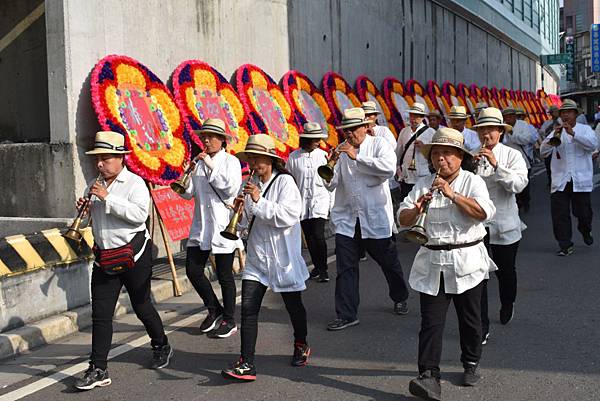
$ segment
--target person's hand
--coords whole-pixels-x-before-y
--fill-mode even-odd
[[[332,148],[329,153],[328,158],[329,161],[337,161],[339,158],[340,152],[336,149],[338,148]]]
[[[80,197],[77,201],[76,204],[76,209],[79,210],[87,201],[87,199],[85,198]],[[82,212],[82,216],[84,216],[88,214],[89,212],[89,203],[84,210]]]
[[[203,151],[197,155],[196,158],[199,160],[204,160],[208,154],[205,152]]]
[[[107,196],[108,196],[108,192],[106,188],[100,182],[96,181],[92,186],[90,190],[90,196],[94,195],[98,197],[100,200],[104,201]]]
[[[346,142],[339,146],[338,151],[341,153],[346,153],[352,160],[356,160],[357,152],[358,154],[358,149]]]
[[[489,162],[492,167],[496,168],[497,166],[497,159],[496,159],[494,154],[491,149],[487,148],[481,148],[478,155],[476,158],[478,161],[481,157],[485,157]]]
[[[243,192],[244,194],[248,194],[255,203],[258,202],[261,193],[259,187],[251,182],[247,182],[246,186],[244,187]]]
[[[196,165],[196,163],[195,159],[190,160],[192,161],[185,161],[182,166],[184,172],[187,171],[189,170],[187,169],[194,169]]]
[[[426,204],[431,200],[433,196],[431,192],[429,192],[419,197],[415,203],[415,207],[416,207],[419,213],[423,213]]]
[[[446,197],[452,199],[454,198],[455,194],[454,190],[450,187],[450,184],[442,178],[441,177],[437,177],[433,182],[432,187],[432,192],[436,190],[438,190]]]
[[[563,126],[568,135],[574,136],[574,132],[573,129],[569,123],[563,122]]]

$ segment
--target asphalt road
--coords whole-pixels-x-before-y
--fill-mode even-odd
[[[417,337],[419,328],[418,295],[412,291],[409,299],[410,313],[403,317],[394,315],[383,276],[377,265],[370,259],[361,263],[361,288],[360,325],[340,332],[327,332],[324,327],[334,316],[333,298],[334,281],[324,284],[310,282],[303,296],[309,319],[309,341],[312,351],[309,367],[294,368],[289,365],[292,348],[291,326],[280,296],[268,291],[261,311],[256,362],[259,380],[248,384],[231,384],[220,377],[220,370],[236,359],[239,352],[239,334],[225,340],[214,340],[199,334],[198,326],[205,314],[195,293],[159,304],[175,354],[169,367],[160,371],[144,369],[150,358],[146,335],[138,321],[130,315],[117,319],[114,342],[119,354],[108,363],[113,384],[109,387],[81,393],[73,391],[71,373],[84,369],[90,341],[89,332],[80,333],[0,365],[0,399],[53,400],[391,400],[415,400],[408,392],[408,383],[416,374]],[[521,244],[518,257],[519,290],[514,319],[507,327],[499,325],[497,313],[499,306],[496,278],[490,281],[490,297],[491,337],[484,350],[481,366],[482,380],[476,388],[464,388],[457,385],[462,371],[455,314],[451,306],[446,327],[442,365],[443,398],[449,400],[600,400],[600,304],[597,300],[600,287],[600,229],[595,231],[597,243],[590,247],[584,245],[575,229],[575,253],[567,258],[555,256],[557,246],[552,235],[545,175],[541,174],[533,179],[531,211],[522,217],[528,226]],[[406,243],[398,244],[406,277],[417,247]],[[600,199],[597,189],[592,198],[597,227]],[[335,278],[335,262],[329,266]]]

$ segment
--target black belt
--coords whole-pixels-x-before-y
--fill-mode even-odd
[[[474,246],[482,242],[483,240],[484,239],[480,239],[475,241],[466,243],[458,244],[433,245],[421,245],[428,249],[433,250],[444,250],[448,251],[450,250],[468,247]]]

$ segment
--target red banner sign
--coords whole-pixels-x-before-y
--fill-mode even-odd
[[[163,221],[166,229],[172,241],[178,241],[188,237],[193,218],[194,208],[194,199],[188,200],[183,199],[170,188],[165,188],[155,189],[151,191],[152,197]]]

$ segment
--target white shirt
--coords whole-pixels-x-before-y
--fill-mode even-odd
[[[103,201],[93,195],[90,205],[90,210],[92,221],[92,230],[95,242],[100,249],[111,249],[123,246],[131,242],[136,233],[147,230],[145,223],[148,217],[150,205],[150,193],[143,179],[125,167],[107,188],[108,194]],[[95,180],[88,185],[88,191],[95,182]],[[142,255],[140,250],[137,255]],[[148,232],[145,238],[149,238]]]
[[[468,128],[464,128],[462,132],[464,140],[465,147],[471,152],[473,152],[481,147],[481,143],[478,136],[477,132],[474,131]]]
[[[526,122],[527,125],[530,133],[530,142],[527,144],[523,146],[525,152],[527,156],[527,160],[531,163],[534,159],[534,145],[537,141],[538,137],[538,134],[536,128],[531,124]]]
[[[516,120],[515,124],[513,128],[512,132],[504,134],[502,140],[503,144],[519,151],[522,155],[525,160],[528,170],[531,166],[527,154],[525,150],[525,146],[534,142],[528,125],[525,121],[521,120]]]
[[[301,231],[299,218],[302,207],[302,198],[292,176],[288,174],[281,174],[275,179],[275,172],[267,183],[257,183],[263,193],[271,181],[275,180],[269,189],[267,194],[261,197],[256,203],[247,195],[245,200],[246,224],[255,216],[255,220],[248,237],[246,266],[243,271],[242,279],[256,281],[270,288],[275,292],[285,292],[300,291],[306,288],[305,282],[309,275],[307,267],[301,253]]]
[[[460,294],[474,287],[487,277],[489,272],[497,269],[495,263],[489,258],[484,242],[476,245],[447,251],[443,250],[431,250],[421,246],[415,257],[408,282],[413,290],[434,296],[438,294],[440,283],[440,272],[443,273],[445,293]],[[425,223],[425,228],[429,238],[429,245],[469,243],[483,238],[486,234],[484,223],[466,215],[448,198],[436,192],[430,204]],[[493,219],[496,209],[490,198],[483,179],[467,171],[462,170],[450,185],[453,190],[466,197],[474,198],[486,213],[486,220]],[[401,204],[398,213],[405,209],[414,209],[416,200],[429,191],[434,178],[433,174],[419,180]]]
[[[546,157],[552,154],[551,167],[551,193],[558,191],[563,191],[567,183],[573,180],[573,192],[591,192],[593,189],[593,170],[592,153],[598,148],[598,140],[595,134],[589,125],[576,123],[573,128],[574,136],[567,134],[564,128],[561,132],[561,145],[557,147],[553,147],[547,144],[548,140],[555,135],[553,131],[543,140],[540,150],[542,157]]]
[[[334,225],[336,233],[350,237],[354,237],[356,218],[360,220],[362,239],[375,239],[388,238],[392,235],[393,217],[392,204],[390,191],[387,181],[394,173],[396,165],[396,155],[384,138],[367,135],[358,150],[356,160],[352,160],[345,153],[341,154],[334,170],[334,176],[330,183],[326,183],[326,187],[331,191],[336,190],[334,204],[331,213],[331,220]]]
[[[386,126],[374,125],[374,135],[377,137],[383,137],[391,145],[393,149],[396,149],[397,141],[394,135],[390,129]],[[388,181],[389,186],[391,190],[398,188],[400,186],[398,182],[392,177]]]
[[[405,152],[406,145],[418,130],[425,126],[422,122],[414,132],[409,125],[402,129],[399,134],[396,149],[397,164],[400,168],[399,175],[399,180],[409,184],[414,184],[421,177],[427,176],[432,173],[429,170],[429,164],[421,152],[415,149],[415,143],[414,139]],[[415,140],[419,140],[424,144],[430,143],[435,131],[431,128],[427,128]],[[415,169],[409,169],[414,155]],[[404,152],[404,158],[400,159]]]
[[[332,194],[325,187],[322,179],[317,173],[317,168],[327,163],[327,152],[318,148],[310,152],[300,148],[290,153],[286,166],[294,178],[302,196],[302,209],[300,217],[301,221],[306,219],[319,218],[328,219],[330,207],[332,202]]]
[[[497,166],[495,170],[487,160],[484,168],[480,162],[477,166],[477,175],[483,179],[488,189],[489,195],[496,208],[496,213],[493,219],[488,220],[486,224],[490,230],[490,244],[506,245],[514,243],[521,239],[521,221],[515,195],[523,190],[528,183],[528,172],[525,161],[520,152],[498,142],[492,150],[497,162]]]
[[[233,200],[238,193],[242,184],[240,160],[223,150],[219,150],[211,159],[208,165],[204,160],[199,160],[187,190],[181,196],[186,199],[195,198],[194,215],[187,245],[189,247],[198,247],[202,250],[211,250],[215,254],[225,254],[233,252],[237,248],[243,246],[241,241],[228,240],[219,234],[224,230],[228,224],[232,215],[232,211],[224,205],[223,201],[229,204],[233,204]],[[210,185],[217,191],[223,200],[221,200]]]

